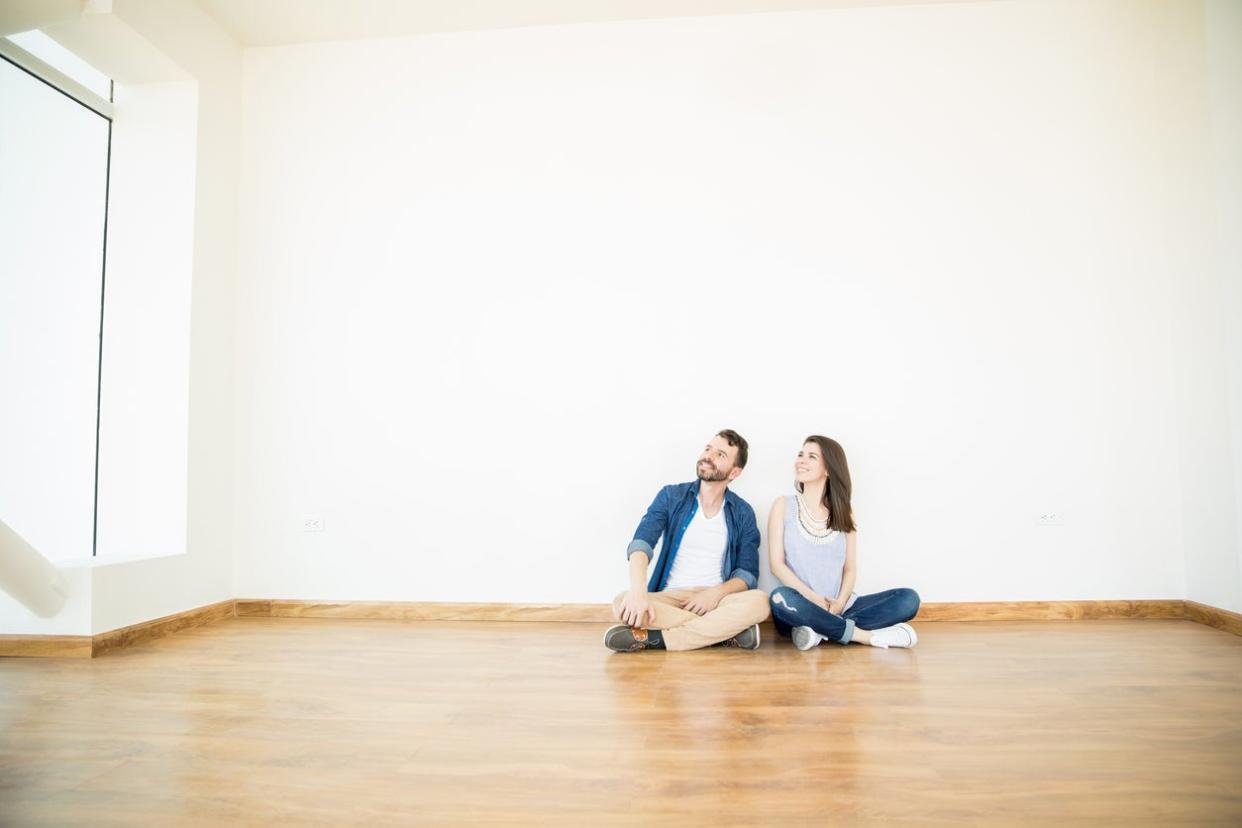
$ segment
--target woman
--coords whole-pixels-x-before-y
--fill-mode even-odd
[[[921,603],[915,591],[903,588],[862,596],[852,593],[857,573],[857,536],[850,503],[851,483],[845,453],[837,441],[814,434],[806,439],[794,465],[797,494],[776,499],[769,515],[769,551],[771,572],[784,585],[771,592],[772,611],[778,634],[791,637],[798,650],[808,650],[827,639],[845,644],[853,642],[879,647],[912,647],[918,642],[914,629],[904,622],[914,617]]]

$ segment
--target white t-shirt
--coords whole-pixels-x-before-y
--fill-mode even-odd
[[[723,506],[710,520],[704,516],[702,509],[698,508],[684,534],[673,563],[672,571],[664,588],[667,590],[716,586],[722,583],[722,563],[728,541],[728,531]]]

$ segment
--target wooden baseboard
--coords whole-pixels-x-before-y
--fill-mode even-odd
[[[237,615],[242,617],[335,618],[417,621],[517,621],[602,623],[614,620],[608,604],[529,604],[495,603],[405,602],[359,602],[351,601],[329,602],[278,599],[237,599]]]
[[[615,620],[608,604],[535,604],[400,602],[324,602],[277,599],[238,599],[236,615],[246,617],[345,618],[383,620],[494,621],[527,621],[605,623]],[[920,608],[917,619],[923,621],[996,621],[1089,620],[1129,618],[1174,620],[1184,618],[1183,600],[1166,600],[1028,602],[981,602],[927,603]]]
[[[0,635],[0,657],[88,658],[92,657],[92,636],[24,635]]]
[[[0,635],[0,657],[55,657],[88,658],[230,617],[320,618],[419,621],[469,621],[607,623],[614,620],[608,604],[529,604],[495,603],[323,601],[275,599],[238,599],[228,600],[91,636]],[[1187,600],[1017,602],[947,602],[922,604],[916,621],[1029,621],[1129,619],[1189,620],[1242,636],[1242,614]],[[771,621],[764,626],[771,631]]]
[[[922,621],[1026,621],[1132,619],[1154,619],[1175,620],[1185,618],[1184,601],[1177,599],[1166,600],[1102,601],[960,602],[926,603],[921,606],[916,619]]]
[[[1192,601],[1186,600],[1184,618],[1237,635],[1242,635],[1242,614]]]
[[[235,601],[231,599],[91,636],[0,635],[0,656],[57,657],[89,658],[101,655],[115,649],[156,639],[175,632],[215,622],[235,615]]]
[[[211,623],[235,615],[235,601],[230,599],[224,601],[128,626],[93,636],[93,655],[98,656],[118,648],[146,642],[178,631]]]

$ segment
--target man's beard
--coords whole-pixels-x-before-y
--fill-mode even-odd
[[[718,482],[727,479],[727,473],[720,472],[719,468],[708,463],[696,465],[696,473],[699,480],[709,482]]]

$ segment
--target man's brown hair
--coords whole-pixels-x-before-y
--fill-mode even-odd
[[[716,436],[724,438],[729,445],[737,448],[737,456],[735,464],[737,468],[745,468],[748,458],[748,443],[742,436],[735,431],[730,429],[726,429],[719,432]]]

